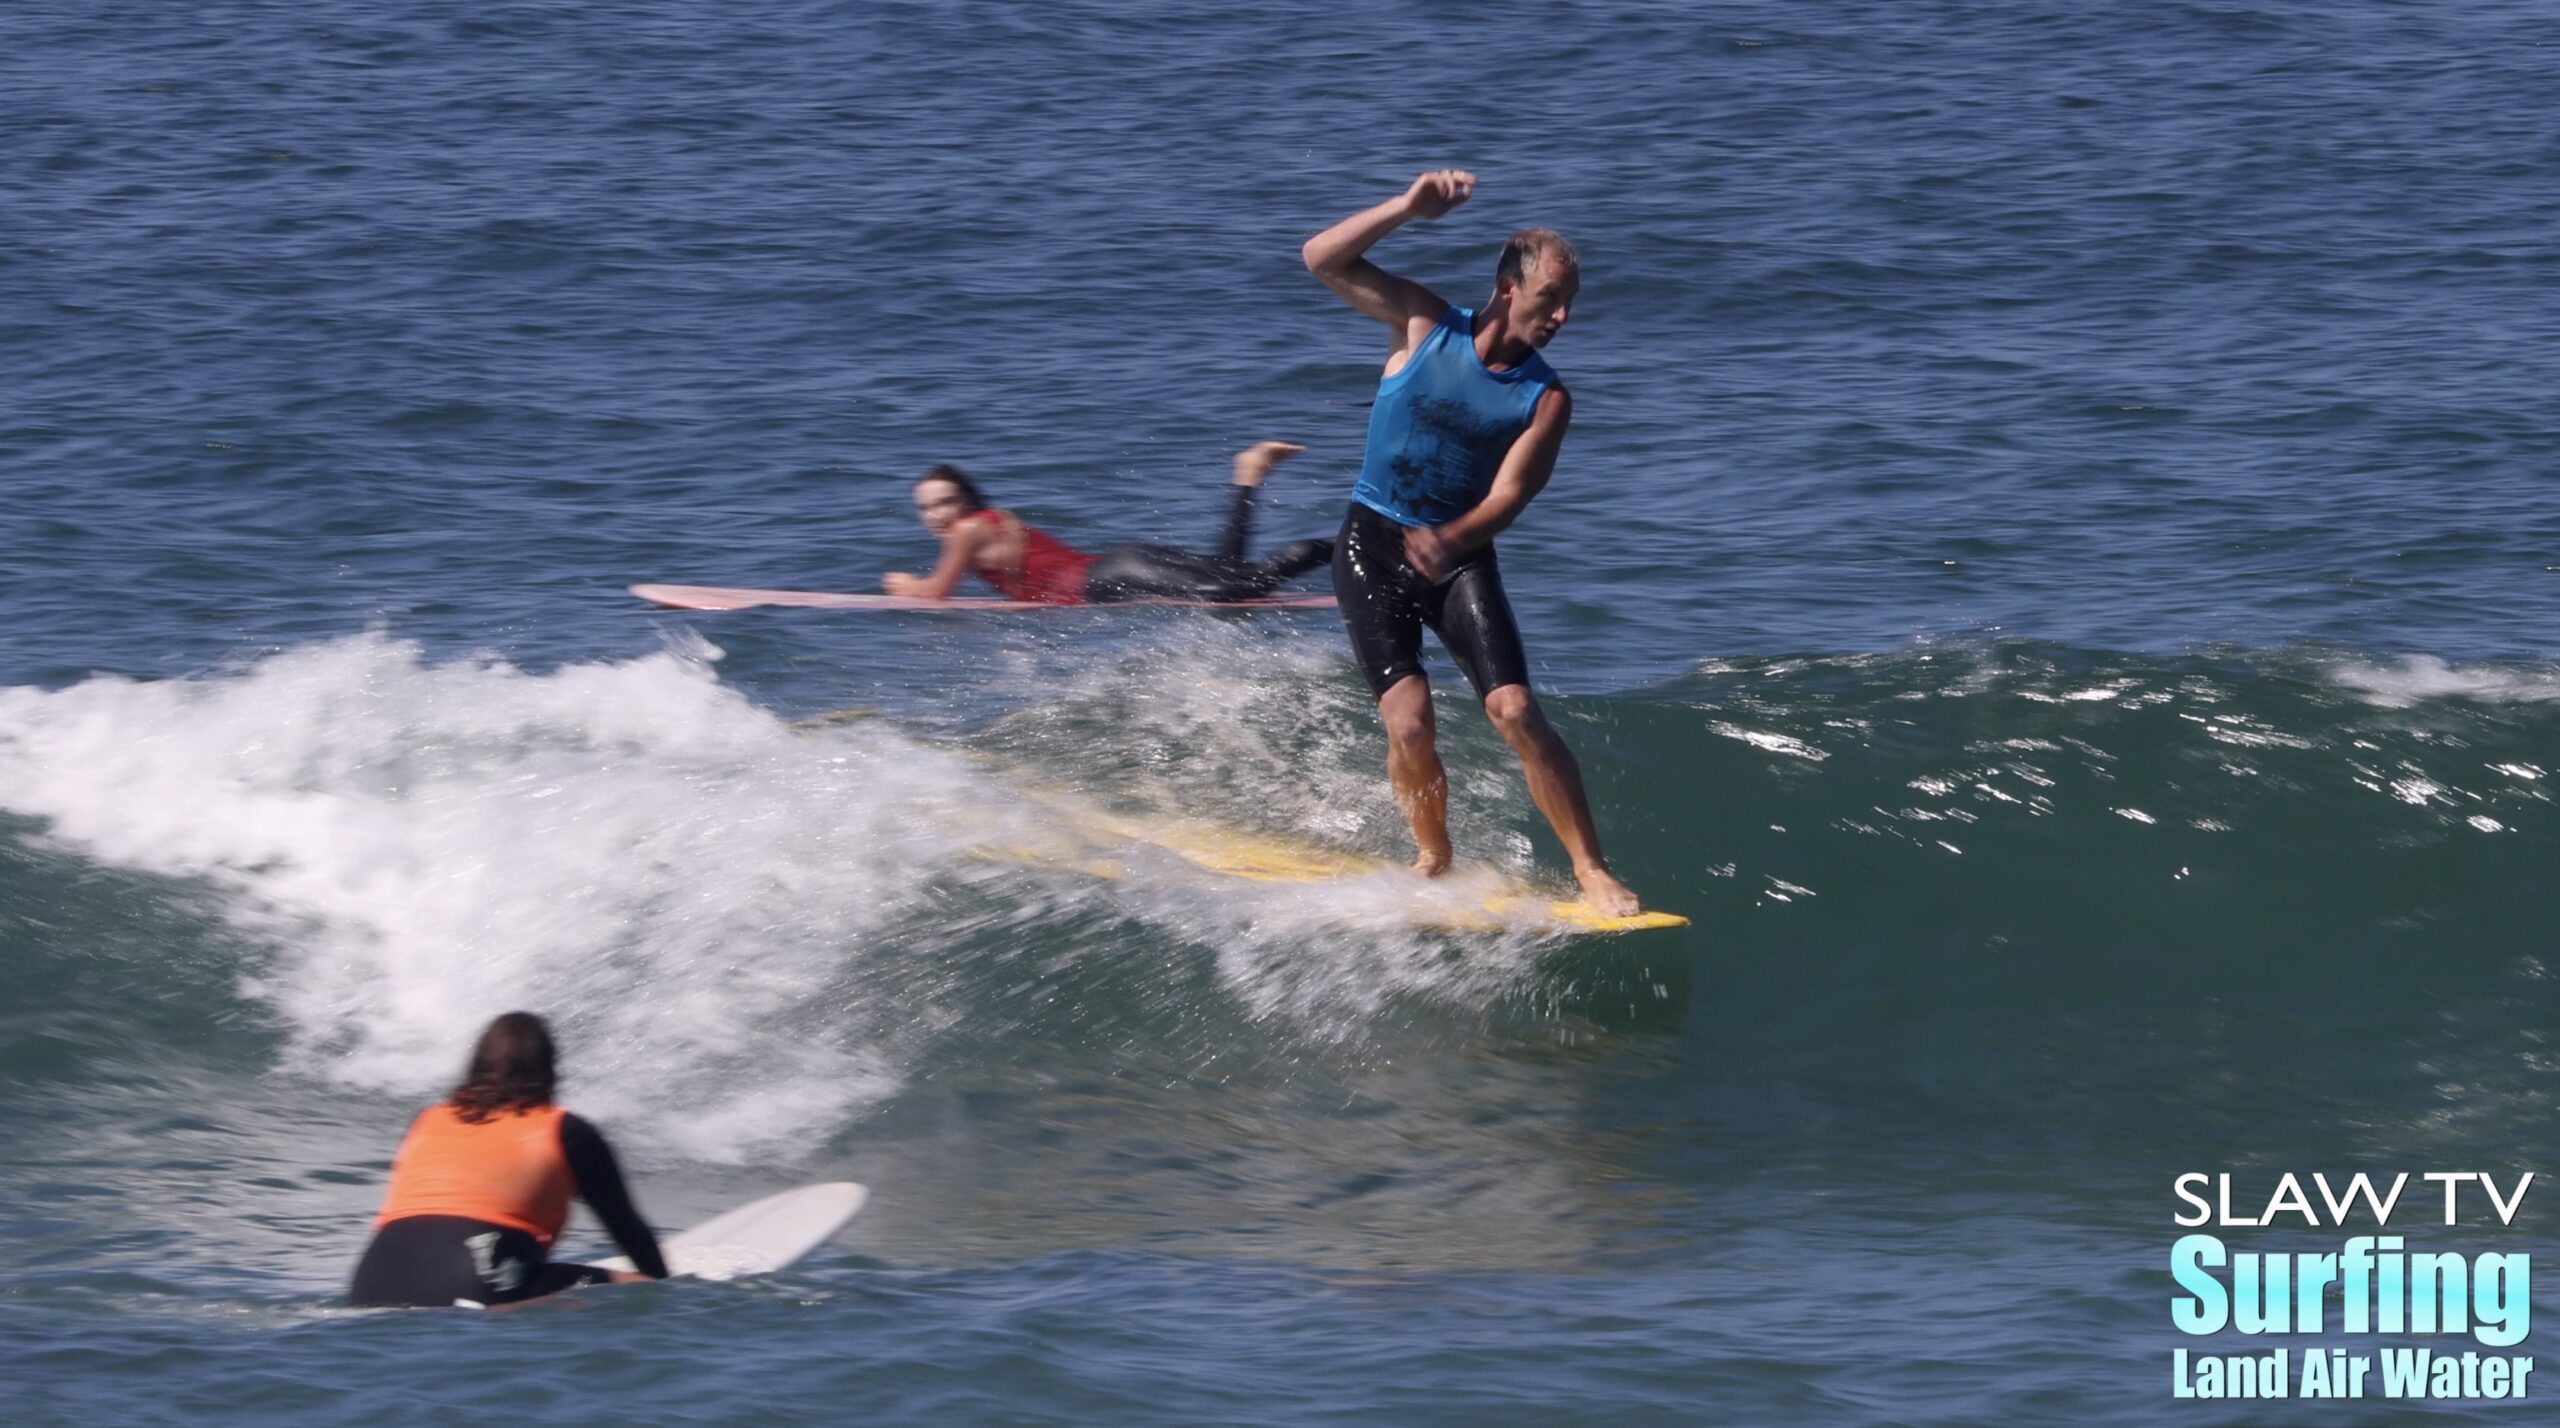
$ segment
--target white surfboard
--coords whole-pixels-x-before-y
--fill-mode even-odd
[[[672,1275],[722,1280],[785,1269],[834,1237],[865,1203],[868,1193],[864,1184],[832,1181],[800,1187],[753,1201],[661,1241],[661,1249]],[[628,1271],[635,1267],[627,1256],[595,1261],[602,1268]]]
[[[1330,609],[1336,606],[1335,596],[1293,593],[1231,602],[1151,599],[1109,602],[1099,606],[1068,606],[983,597],[920,598],[884,595],[637,583],[628,592],[652,603],[676,609],[716,612],[771,606],[846,611],[906,611],[955,614],[1149,606],[1229,610]]]

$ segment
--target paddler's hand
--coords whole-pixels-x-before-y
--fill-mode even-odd
[[[1467,201],[1476,182],[1476,176],[1470,171],[1447,169],[1426,172],[1413,181],[1404,197],[1405,206],[1412,217],[1427,220],[1437,219]]]
[[[889,572],[882,577],[882,589],[890,596],[915,596],[924,582],[918,577],[907,572]]]
[[[1460,554],[1454,545],[1435,528],[1414,526],[1403,533],[1404,550],[1408,563],[1429,581],[1436,584],[1445,579]]]

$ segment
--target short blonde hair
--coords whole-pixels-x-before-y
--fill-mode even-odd
[[[1533,256],[1542,257],[1577,271],[1579,266],[1578,252],[1570,241],[1554,230],[1541,227],[1532,227],[1517,231],[1506,242],[1497,264],[1497,283],[1508,282],[1516,287],[1522,281],[1528,259]]]

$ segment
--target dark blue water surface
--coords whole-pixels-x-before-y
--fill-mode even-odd
[[[2170,1355],[2375,1341],[2183,1336],[2169,1321],[2172,1178],[2231,1170],[2247,1212],[2284,1172],[2525,1172],[2552,1166],[2560,700],[2560,262],[2550,236],[2560,62],[2548,7],[2518,3],[1469,5],[161,4],[21,1],[0,24],[0,1376],[16,1422],[741,1422],[1803,1423],[2539,1421],[2538,1401],[2209,1404],[2173,1399]],[[1559,471],[1501,548],[1532,656],[1623,873],[1689,930],[1578,942],[1420,926],[1397,878],[1315,890],[1236,882],[1140,847],[1107,879],[1003,855],[1065,802],[1401,857],[1376,724],[1332,616],[667,614],[623,593],[635,580],[862,591],[933,558],[905,487],[944,460],[1062,539],[1207,541],[1231,451],[1264,436],[1305,443],[1264,502],[1269,540],[1329,531],[1352,478],[1385,336],[1305,275],[1303,238],[1443,164],[1482,175],[1471,204],[1385,240],[1380,261],[1472,304],[1513,227],[1550,224],[1581,246],[1583,298],[1548,354],[1577,397]],[[614,1293],[488,1320],[336,1308],[399,1134],[492,1013],[525,1005],[555,1019],[574,1105],[607,1126],[662,1225],[812,1179],[863,1179],[876,1198],[840,1241],[784,1276]],[[1461,854],[1548,886],[1565,869],[1504,748],[1436,664]],[[2512,1225],[2403,1212],[2412,1249],[2549,1253],[2555,1219],[2533,1194]],[[2327,1229],[2225,1233],[2235,1248],[2338,1249]]]

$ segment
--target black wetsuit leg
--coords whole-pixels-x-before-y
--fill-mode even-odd
[[[1087,601],[1101,603],[1153,598],[1192,600],[1223,603],[1265,597],[1283,581],[1325,564],[1333,556],[1329,544],[1319,539],[1293,542],[1259,561],[1245,559],[1257,487],[1237,485],[1217,551],[1206,554],[1153,544],[1121,544],[1102,551],[1086,576]]]
[[[1228,517],[1215,553],[1229,560],[1243,562],[1250,540],[1250,534],[1259,485],[1238,485],[1231,486],[1232,494]]]
[[[1502,583],[1495,553],[1490,546],[1466,561],[1437,587],[1438,605],[1430,624],[1481,699],[1502,686],[1529,684],[1527,661],[1515,618]]]
[[[1401,545],[1403,526],[1355,501],[1349,507],[1334,546],[1332,571],[1339,607],[1357,665],[1376,697],[1404,678],[1422,675],[1421,641],[1428,584],[1406,561]]]
[[[410,1216],[383,1226],[368,1246],[354,1274],[347,1300],[356,1307],[451,1307],[458,1299],[485,1305],[518,1302],[578,1286],[609,1282],[608,1272],[588,1265],[549,1262],[539,1242],[522,1230],[457,1216]]]
[[[1088,602],[1105,603],[1145,599],[1225,601],[1253,598],[1267,592],[1275,582],[1260,578],[1260,571],[1247,563],[1214,555],[1149,544],[1123,544],[1104,549],[1087,572],[1085,590]]]
[[[1354,656],[1374,696],[1381,696],[1403,677],[1423,675],[1420,632],[1427,627],[1438,635],[1480,698],[1503,685],[1528,682],[1526,658],[1491,546],[1471,555],[1440,583],[1429,582],[1406,558],[1403,545],[1405,526],[1355,501],[1349,508],[1332,556],[1335,586]]]

